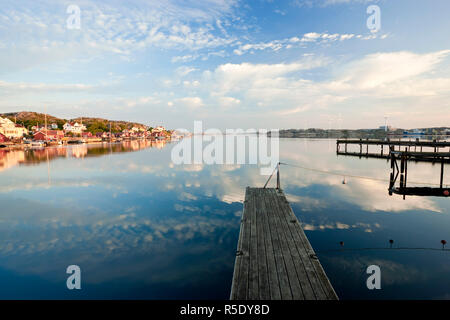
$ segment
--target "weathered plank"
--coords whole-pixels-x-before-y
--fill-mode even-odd
[[[294,220],[290,215],[282,214],[280,216],[280,220],[282,223],[282,227],[288,240],[290,252],[293,258],[298,279],[302,289],[305,300],[312,300],[316,299],[316,295],[309,279],[308,271],[310,274],[312,270],[305,265],[304,260],[308,258],[303,249],[301,242],[305,240],[299,237],[296,229],[297,228],[296,224],[299,221],[295,218]],[[275,194],[277,201],[273,204],[283,209],[285,209],[279,201],[277,194],[276,196],[277,191],[273,189],[269,191]]]
[[[274,254],[276,265],[276,272],[278,275],[279,282],[281,295],[281,300],[292,300],[293,298],[291,289],[289,281],[288,271],[285,263],[282,246],[282,241],[278,227],[276,224],[276,217],[271,211],[269,206],[270,202],[267,196],[266,189],[258,189],[262,193],[264,190],[264,194],[262,194],[258,200],[265,203],[266,207],[266,215],[268,219],[269,223],[269,228],[272,240],[274,250]]]
[[[257,211],[257,206],[258,202],[257,199],[258,195],[257,190],[253,190],[253,197],[251,198],[256,200],[252,205],[252,210],[248,213],[250,213],[250,241],[249,250],[250,258],[249,273],[248,277],[249,285],[248,300],[255,300],[259,299],[259,291],[258,266],[257,245],[258,241],[257,226],[260,223],[256,217]]]
[[[264,226],[265,220],[264,213],[264,209],[261,202],[257,201],[256,206],[256,214],[258,215],[257,228],[257,235],[258,233],[257,242],[257,252],[258,280],[258,289],[257,287],[258,294],[257,298],[263,300],[270,300],[270,289],[268,269],[268,265],[266,251],[266,237],[264,237]]]
[[[260,202],[261,208],[260,216],[263,220],[263,236],[265,244],[266,250],[266,256],[268,275],[270,294],[270,300],[281,300],[280,284],[276,267],[274,248],[273,246],[268,215],[266,208],[265,202]]]
[[[268,213],[273,217],[273,223],[279,237],[280,245],[280,254],[283,258],[285,265],[287,273],[287,277],[291,291],[292,299],[299,300],[303,300],[304,298],[303,292],[295,267],[291,250],[291,246],[295,245],[289,242],[285,234],[286,230],[285,230],[279,217],[283,213],[279,211],[281,209],[273,200],[277,199],[274,197],[268,198],[268,197],[264,197],[269,209]]]
[[[295,227],[296,224],[298,227],[292,228],[294,237],[296,240],[298,250],[307,271],[309,280],[317,299],[321,300],[330,299],[337,299],[337,296],[316,255],[302,228],[300,223],[293,212],[284,194],[285,193],[277,193],[278,202],[280,206],[284,208],[289,214],[286,215],[286,219],[290,219]]]
[[[249,299],[284,299],[306,300],[338,299],[335,292],[312,248],[299,222],[295,216],[283,192],[275,189],[247,188],[242,219],[230,298],[242,300]]]
[[[252,198],[253,194],[251,189],[247,187],[244,204],[244,209],[241,221],[241,226],[236,255],[235,266],[231,295],[231,299],[247,299],[248,289],[248,280],[249,258],[250,234],[250,227],[251,219],[247,218],[249,214],[253,209],[255,203]]]

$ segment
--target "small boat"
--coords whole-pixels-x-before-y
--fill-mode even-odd
[[[43,141],[32,141],[31,144],[32,147],[45,147],[46,145],[47,144]]]
[[[83,140],[70,140],[66,143],[71,144],[82,144],[86,142]]]

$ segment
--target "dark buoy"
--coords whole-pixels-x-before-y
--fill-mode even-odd
[[[390,239],[389,241],[390,247],[391,249],[394,242],[394,240]]]
[[[344,242],[342,241],[339,242],[339,243],[342,248],[344,246]]]
[[[346,180],[344,176],[342,183],[342,184],[346,184]]]

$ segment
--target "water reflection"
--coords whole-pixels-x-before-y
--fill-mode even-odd
[[[84,145],[2,153],[0,180],[0,281],[0,298],[228,298],[230,288],[245,186],[263,186],[268,177],[259,175],[259,167],[252,165],[173,165],[170,160],[171,145],[141,141],[132,141],[119,144]],[[341,240],[348,247],[379,247],[387,244],[388,239],[395,239],[395,245],[439,247],[439,241],[448,237],[450,224],[448,199],[409,197],[405,200],[388,196],[386,182],[347,177],[347,184],[342,185],[342,177],[283,165],[281,169],[281,183],[296,214],[300,219],[313,246],[318,252],[325,269],[340,298],[443,298],[450,294],[450,255],[445,252],[358,252],[324,253],[330,249],[338,248]],[[335,157],[334,141],[320,140],[281,139],[281,160],[306,167],[374,177],[385,177],[390,170],[389,163],[383,160]],[[75,292],[65,289],[65,267],[77,263],[82,269],[82,291]],[[365,268],[370,264],[380,264],[383,290],[376,292],[367,290]],[[430,180],[440,168],[421,162],[411,172],[411,180]],[[52,183],[48,184],[48,164]]]
[[[0,149],[0,171],[5,170],[20,164],[38,164],[45,161],[52,160],[63,157],[72,157],[76,158],[95,157],[106,155],[112,153],[128,152],[137,151],[147,148],[154,148],[161,149],[166,145],[166,140],[133,140],[114,143],[83,144],[67,146],[62,146],[43,148],[27,148],[18,150],[14,149],[8,150],[4,149]]]

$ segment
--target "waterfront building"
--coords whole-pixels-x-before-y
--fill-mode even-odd
[[[10,140],[4,135],[0,133],[0,143],[9,142]]]
[[[75,123],[71,122],[71,123],[68,122],[63,125],[63,130],[67,133],[81,134],[82,132],[86,130],[86,127],[82,124],[80,124],[76,122]]]
[[[4,135],[10,139],[21,138],[25,135],[27,135],[28,134],[28,130],[22,126],[17,124],[6,118],[1,118],[0,116],[0,133]]]
[[[45,131],[40,131],[34,134],[33,139],[34,140],[38,141],[51,140],[59,140],[63,138],[64,138],[64,132],[61,130],[49,130]]]

